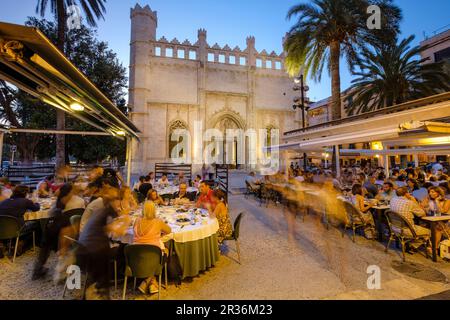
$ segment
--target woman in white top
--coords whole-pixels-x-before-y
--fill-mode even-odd
[[[424,201],[422,206],[424,207],[425,211],[433,213],[433,214],[446,215],[450,214],[450,200],[445,198],[445,193],[443,189],[439,187],[431,187],[428,189],[429,197],[428,202]],[[450,227],[449,223],[445,223],[441,222],[438,226],[436,232],[436,238],[435,244],[438,249],[443,233],[449,239]]]

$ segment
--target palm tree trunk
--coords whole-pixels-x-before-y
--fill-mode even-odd
[[[337,120],[341,118],[341,99],[340,76],[340,66],[339,62],[340,58],[340,43],[337,41],[333,41],[330,46],[330,61],[332,84],[332,95],[331,99],[332,105],[332,120]]]
[[[64,53],[65,44],[66,38],[66,9],[64,4],[64,0],[57,0],[57,13],[58,29],[58,33],[57,46],[62,53]],[[58,134],[56,137],[56,167],[64,166],[65,162],[65,136]],[[65,130],[65,112],[61,110],[57,109],[56,114],[57,126],[57,130]]]
[[[332,120],[337,120],[341,118],[341,99],[340,76],[340,43],[337,41],[333,41],[330,46],[330,61],[332,84],[332,93],[331,102],[332,116]],[[333,146],[332,163],[332,169],[334,173],[337,173],[336,152],[335,146]]]

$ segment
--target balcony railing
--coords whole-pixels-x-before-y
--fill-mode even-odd
[[[290,131],[284,133],[285,138],[286,137],[301,133],[308,132],[323,128],[335,126],[342,124],[375,117],[383,115],[395,113],[411,109],[413,109],[441,102],[450,100],[450,91],[443,93],[415,100],[385,108],[365,113],[336,120],[334,120],[311,126],[304,129],[298,129]]]

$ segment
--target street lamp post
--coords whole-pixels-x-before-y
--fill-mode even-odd
[[[301,91],[300,102],[298,98],[294,98],[294,102],[293,109],[300,108],[302,111],[302,128],[304,132],[306,128],[306,118],[305,111],[308,111],[309,107],[308,108],[305,104],[305,94],[309,89],[309,87],[304,85],[304,77],[302,73],[300,76],[294,79],[295,84],[300,84],[300,86],[294,86],[294,91]],[[305,152],[303,155],[304,164],[303,162],[304,170],[306,173],[307,169],[307,155]]]

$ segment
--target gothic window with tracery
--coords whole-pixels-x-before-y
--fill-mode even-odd
[[[173,136],[176,129],[188,129],[186,125],[181,121],[177,120],[173,122],[172,123],[169,128],[169,157],[172,157],[173,152],[179,156],[181,158],[185,156],[186,149],[185,151],[180,145],[183,141],[183,136],[178,136],[178,140],[177,138]],[[171,138],[173,137],[174,139]]]

